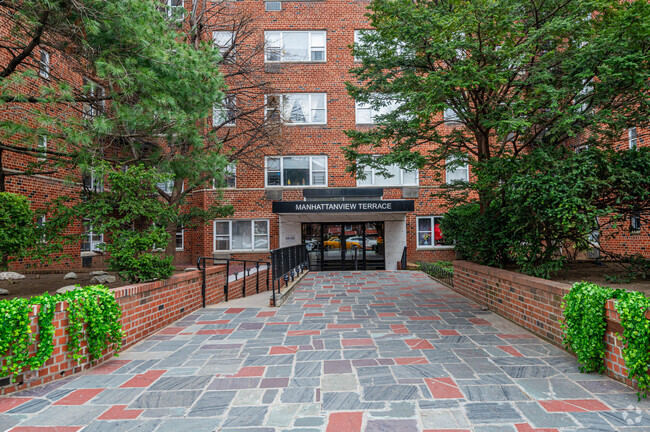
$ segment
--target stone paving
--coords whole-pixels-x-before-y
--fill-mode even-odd
[[[650,431],[650,403],[638,401],[633,390],[604,376],[580,374],[572,356],[474,304],[418,272],[314,272],[306,276],[287,303],[279,308],[206,308],[189,315],[128,350],[119,357],[87,373],[0,398],[0,429],[16,432],[131,431],[175,432],[179,431],[350,432],[472,431],[481,432]]]

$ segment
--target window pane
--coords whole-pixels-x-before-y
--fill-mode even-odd
[[[312,118],[311,122],[314,123],[325,123],[325,110],[323,109],[319,109],[317,110],[313,110],[312,113]]]
[[[218,235],[228,235],[229,233],[229,222],[215,222],[215,234]]]
[[[326,163],[327,159],[324,157],[313,157],[311,158],[312,162],[312,170],[317,171],[324,171],[326,168]]]
[[[445,242],[444,236],[440,228],[440,222],[442,219],[441,217],[438,217],[434,218],[434,245],[438,246],[442,246],[450,244],[446,240]]]
[[[418,245],[423,246],[430,246],[432,245],[431,241],[432,241],[430,233],[420,232],[422,233],[418,233]]]
[[[360,102],[357,102],[356,121],[357,124],[372,124],[373,122],[372,111],[370,107],[364,103]]]
[[[371,186],[372,184],[372,170],[368,169],[364,169],[364,173],[367,177],[364,179],[357,179],[357,185],[360,186]]]
[[[216,250],[228,250],[230,249],[229,238],[227,237],[217,237],[216,240]]]
[[[416,185],[417,183],[417,171],[403,171],[403,184],[406,185]]]
[[[392,165],[386,168],[387,173],[390,173],[394,177],[386,177],[376,174],[375,175],[375,185],[379,186],[394,185],[398,185],[400,182],[399,174],[400,176],[400,168],[396,165]]]
[[[283,107],[284,117],[289,123],[304,123],[308,122],[309,110],[309,95],[305,94],[303,95],[285,95]]]
[[[251,221],[232,221],[232,250],[252,250],[252,244]]]
[[[311,43],[312,47],[324,47],[325,45],[325,32],[312,32],[311,37]]]
[[[280,171],[280,158],[268,158],[267,161],[267,170],[270,171]]]
[[[265,235],[255,235],[255,243],[254,248],[257,250],[264,249],[262,250],[267,249],[269,248],[268,243],[268,237]]]
[[[314,50],[312,51],[311,60],[314,61],[323,61],[325,58],[325,52],[322,50]]]
[[[309,157],[288,157],[284,159],[284,179],[285,185],[309,185]]]
[[[326,183],[326,177],[324,172],[316,172],[312,174],[313,180],[313,185],[325,185]]]
[[[294,61],[309,61],[309,48],[308,44],[309,36],[309,32],[285,32],[283,35],[283,60]]]
[[[279,172],[271,172],[267,173],[267,184],[270,186],[277,186],[281,185],[281,173]]]
[[[419,219],[418,220],[418,231],[423,231],[431,232],[431,219],[429,218],[421,218]]]
[[[312,108],[315,109],[324,109],[325,107],[325,94],[314,94],[311,96],[311,100]]]
[[[266,221],[254,221],[254,231],[256,235],[263,234],[268,234],[268,222]]]

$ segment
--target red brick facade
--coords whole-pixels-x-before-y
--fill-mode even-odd
[[[563,318],[562,298],[572,289],[570,285],[524,275],[515,272],[483,266],[465,261],[454,261],[454,290],[482,306],[516,323],[557,346],[563,346],[563,334],[560,323]],[[633,381],[629,380],[622,355],[622,343],[615,335],[623,331],[613,300],[609,300],[606,305],[607,328],[605,335],[606,346],[605,363],[607,375],[634,387]],[[650,310],[645,315],[650,320]]]
[[[350,143],[343,130],[366,126],[356,126],[354,101],[347,93],[344,82],[354,80],[348,70],[356,65],[349,48],[354,43],[354,31],[370,27],[365,16],[369,2],[362,0],[342,0],[283,2],[281,11],[265,11],[265,2],[247,0],[229,3],[229,7],[250,13],[256,20],[257,42],[263,40],[265,31],[277,30],[317,30],[326,32],[326,61],[266,63],[267,74],[277,93],[326,93],[326,125],[290,125],[283,128],[284,149],[273,155],[297,156],[302,155],[327,156],[327,188],[357,188],[357,180],[345,171],[347,166],[342,147]],[[301,242],[300,234],[289,236],[278,215],[273,212],[272,203],[278,199],[268,197],[268,191],[280,191],[283,201],[303,200],[303,188],[299,186],[265,187],[264,159],[252,161],[258,168],[242,164],[237,165],[236,187],[223,192],[223,202],[234,204],[235,212],[231,219],[269,219],[269,249]],[[421,248],[417,246],[416,217],[421,216],[441,216],[447,211],[443,202],[432,196],[440,182],[430,171],[420,171],[418,186],[386,186],[383,191],[383,199],[415,199],[415,211],[401,215],[405,237],[396,237],[390,249],[399,250],[407,245],[409,261],[453,259],[454,251],[451,247]],[[7,182],[8,191],[20,193],[30,197],[34,207],[39,209],[48,200],[64,194],[76,194],[81,184],[63,183],[66,172],[54,175],[34,178],[12,177]],[[185,230],[183,250],[177,252],[177,263],[193,265],[198,257],[213,255],[213,224]],[[650,257],[650,235],[647,227],[643,225],[639,233],[622,232],[614,239],[603,236],[604,245],[609,249],[621,253],[640,253]],[[186,205],[207,208],[216,200],[217,192],[213,189],[203,189],[192,193]],[[51,269],[72,269],[81,267],[80,251],[78,245],[65,250],[72,258],[47,267]],[[267,260],[268,250],[256,251],[232,251],[231,257]],[[383,214],[364,213],[354,215],[354,221],[382,221]],[[28,157],[8,154],[9,167],[24,167]],[[638,130],[638,146],[647,146],[650,142],[649,131]],[[51,69],[64,68],[54,53],[51,58]],[[335,222],[337,216],[322,214],[322,222]],[[103,260],[102,256],[94,256],[93,267],[101,267]],[[396,268],[395,258],[386,262],[386,268]],[[29,263],[18,262],[13,265],[17,269],[24,269]],[[77,81],[82,78],[70,70],[70,76]],[[627,137],[621,140],[621,148],[627,147]],[[266,62],[261,52],[255,61]],[[0,61],[6,61],[5,54],[0,54]]]

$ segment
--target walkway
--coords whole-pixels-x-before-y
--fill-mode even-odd
[[[345,272],[308,274],[286,304],[279,309],[259,308],[204,309],[188,316],[123,353],[120,357],[87,373],[0,399],[0,430],[25,431],[171,432],[230,431],[374,432],[447,431],[505,432],[556,431],[650,431],[650,402],[638,402],[634,391],[604,376],[580,374],[573,357],[500,318],[479,308],[418,272]]]

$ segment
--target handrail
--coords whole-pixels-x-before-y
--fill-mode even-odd
[[[400,270],[407,270],[407,246],[404,246],[404,247],[400,262]]]
[[[202,271],[202,302],[204,309],[206,306],[206,261],[209,260],[214,264],[219,264],[218,261],[225,261],[226,269],[226,279],[224,287],[224,298],[226,302],[228,301],[230,273],[230,262],[244,262],[243,276],[242,297],[246,297],[246,285],[247,269],[246,267],[247,263],[252,263],[256,269],[256,292],[259,293],[259,269],[261,263],[267,266],[267,273],[266,282],[267,292],[269,289],[269,283],[271,263],[267,261],[261,261],[237,259],[226,258],[200,257],[197,260],[197,269]],[[250,276],[250,272],[253,267],[248,269],[248,276]],[[235,273],[235,280],[237,280],[237,273]]]
[[[271,281],[273,293],[273,305],[276,306],[276,280],[277,282],[277,292],[280,293],[281,284],[283,280],[288,287],[289,279],[293,281],[296,276],[303,271],[309,269],[309,260],[306,245],[300,243],[299,245],[291,246],[272,250],[270,257],[273,276]]]

